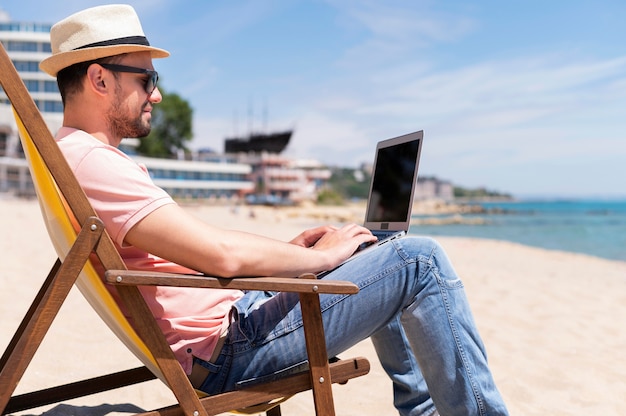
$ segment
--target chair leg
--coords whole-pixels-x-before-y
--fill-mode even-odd
[[[334,416],[335,414],[329,363],[325,342],[318,342],[325,339],[321,312],[319,295],[316,293],[300,293],[300,299],[304,328],[310,371],[316,415]]]
[[[97,243],[104,230],[104,226],[100,220],[95,219],[86,223],[78,235],[64,262],[57,261],[53,267],[15,334],[7,349],[0,360],[0,410],[4,409],[53,321]]]

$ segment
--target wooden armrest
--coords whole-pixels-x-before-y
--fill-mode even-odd
[[[297,278],[266,277],[240,278],[219,278],[201,275],[193,275],[157,272],[151,272],[120,270],[107,270],[104,275],[107,283],[118,285],[145,286],[164,286],[210,288],[225,289],[271,291],[307,293],[357,294],[359,290],[357,286],[351,282],[332,280],[317,280],[314,274],[305,274]]]

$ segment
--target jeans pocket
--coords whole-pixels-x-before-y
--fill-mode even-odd
[[[208,375],[200,387],[200,390],[210,395],[217,394],[223,392],[228,373],[230,368],[231,358],[225,354],[221,354],[215,364],[207,362],[198,358],[194,358],[194,363],[202,366],[209,370],[209,374]]]

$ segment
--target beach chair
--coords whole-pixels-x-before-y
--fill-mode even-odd
[[[268,415],[280,415],[280,407],[276,403],[301,391],[312,390],[316,415],[334,415],[332,383],[346,383],[349,379],[369,373],[369,362],[363,357],[329,363],[326,349],[318,295],[328,293],[356,294],[359,288],[348,282],[317,280],[311,273],[296,279],[266,277],[223,279],[204,276],[128,271],[99,219],[94,212],[4,49],[0,46],[0,82],[13,107],[21,139],[28,161],[43,217],[58,258],[0,360],[0,413],[4,414],[38,407],[159,378],[171,389],[178,404],[144,413],[148,415],[214,415],[238,409],[244,413],[266,411]],[[298,292],[301,301],[310,370],[280,380],[208,397],[195,390],[177,361],[138,290],[141,285],[170,285],[202,288],[281,291]],[[75,283],[86,299],[127,348],[143,363],[142,367],[20,395],[12,396],[57,313]],[[107,290],[103,278],[110,284],[115,285],[136,326],[131,326]],[[105,271],[105,276],[99,276],[89,257],[95,256]]]

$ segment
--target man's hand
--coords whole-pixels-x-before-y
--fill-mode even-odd
[[[369,229],[355,224],[349,224],[342,227],[326,233],[322,235],[312,248],[316,250],[320,250],[330,252],[335,256],[336,262],[333,266],[334,267],[352,255],[358,248],[361,244],[374,242],[378,239],[373,235]]]
[[[347,245],[353,247],[351,254],[362,244],[368,242],[373,242],[378,239],[374,236],[373,236],[370,230],[362,226],[355,224],[347,224],[340,228],[336,228],[321,235],[312,248],[320,250],[333,249]]]
[[[296,237],[290,241],[290,243],[304,247],[309,248],[316,244],[319,239],[324,235],[329,232],[337,230],[337,227],[326,225],[306,230]]]
[[[352,255],[362,243],[374,242],[378,239],[371,234],[370,230],[364,227],[354,224],[347,224],[340,228],[333,226],[322,226],[307,230],[296,237],[290,243],[317,250],[329,252],[334,267]]]

